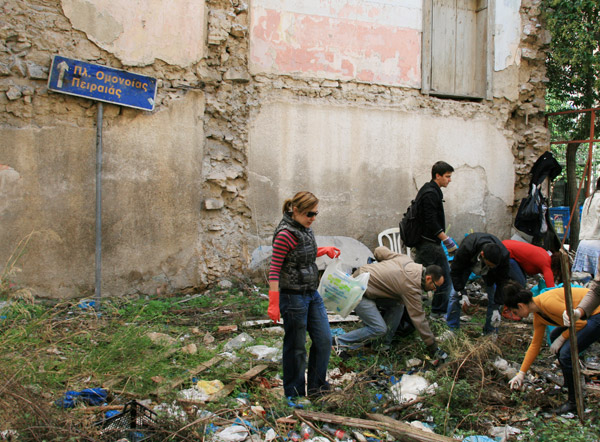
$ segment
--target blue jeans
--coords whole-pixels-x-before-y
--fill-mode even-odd
[[[587,319],[587,323],[585,327],[577,332],[577,344],[578,352],[582,352],[595,342],[600,339],[600,314],[596,314]],[[569,401],[574,403],[575,399],[572,362],[571,357],[570,340],[567,340],[563,345],[559,351],[558,356],[559,361],[567,389],[569,393]],[[550,333],[550,340],[554,342],[558,335],[565,331],[566,327],[557,327]]]
[[[587,323],[585,327],[577,332],[577,341],[578,351],[581,352],[588,348],[593,343],[600,339],[600,314],[596,314],[587,319]],[[572,370],[572,364],[570,352],[570,340],[567,340],[563,345],[560,350],[558,357],[561,366]],[[558,335],[565,331],[566,327],[556,327],[551,333],[550,338],[552,342],[558,337]]]
[[[509,264],[509,278],[515,281],[521,285],[521,287],[526,288],[526,277],[524,272],[520,266],[517,261],[510,257]]]
[[[461,297],[461,293],[452,289],[448,306],[447,321],[448,328],[457,329],[460,327],[460,321],[461,307],[460,303]],[[486,292],[488,296],[488,304],[486,314],[486,321],[483,330],[484,334],[495,332],[497,332],[497,328],[492,327],[491,323],[491,319],[494,311],[500,309],[500,305],[495,304],[494,299],[495,289],[495,285],[488,285],[486,288]]]
[[[447,314],[449,298],[452,290],[452,283],[449,263],[443,248],[440,243],[436,244],[428,241],[423,241],[415,248],[415,262],[419,263],[426,267],[433,264],[440,266],[443,272],[444,282],[434,293],[431,304],[431,313]]]
[[[326,379],[332,340],[326,309],[320,295],[316,290],[305,294],[291,294],[281,290],[280,295],[280,311],[283,322],[284,332],[282,361],[283,369],[283,382],[285,397],[292,397],[303,396],[307,395],[305,383],[308,383],[308,395],[316,394],[328,390],[329,386]],[[306,360],[306,331],[312,340],[308,361],[308,374],[305,382]]]
[[[392,299],[386,298],[382,298],[373,300],[365,297],[364,296],[354,310],[364,324],[365,327],[337,336],[337,341],[340,346],[350,349],[356,349],[361,347],[366,342],[377,338],[384,337],[384,343],[389,346],[400,323],[405,306]],[[380,306],[384,311],[383,317],[379,310]]]

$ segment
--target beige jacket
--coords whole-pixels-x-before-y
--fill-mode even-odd
[[[590,290],[584,297],[577,307],[582,309],[585,313],[585,317],[589,318],[600,305],[600,272],[598,272],[590,285]]]
[[[582,210],[579,239],[580,241],[585,240],[600,240],[600,192],[596,191],[585,200]]]
[[[429,346],[435,343],[435,339],[426,318],[422,303],[423,290],[421,286],[422,277],[424,270],[423,266],[414,262],[409,256],[395,253],[386,247],[375,248],[374,255],[378,262],[362,266],[355,272],[355,276],[369,271],[370,275],[367,289],[364,296],[371,299],[384,298],[392,298],[405,305],[407,311],[413,324],[421,336],[426,345]]]

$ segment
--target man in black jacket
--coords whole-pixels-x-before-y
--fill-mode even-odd
[[[421,187],[416,197],[418,218],[423,228],[420,242],[415,248],[415,262],[419,263],[426,267],[430,265],[437,265],[442,268],[444,276],[444,282],[435,292],[432,299],[431,310],[432,314],[445,315],[448,307],[448,301],[452,286],[450,275],[450,267],[445,253],[441,245],[442,241],[450,254],[457,250],[455,242],[445,234],[445,216],[443,204],[443,194],[441,189],[447,187],[451,181],[451,177],[454,170],[452,166],[445,162],[439,161],[433,165],[431,173],[432,179]]]
[[[461,243],[451,265],[451,276],[454,289],[451,294],[448,308],[447,323],[450,328],[459,328],[460,322],[461,300],[468,303],[468,299],[464,289],[471,273],[481,276],[486,284],[486,291],[488,295],[488,305],[483,334],[496,332],[501,318],[499,310],[503,301],[502,297],[503,285],[509,280],[509,265],[510,253],[498,238],[488,233],[474,233],[465,237]]]

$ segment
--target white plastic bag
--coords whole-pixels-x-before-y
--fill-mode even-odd
[[[342,261],[339,259],[334,259],[326,268],[319,284],[318,291],[322,297],[325,305],[327,309],[345,318],[356,306],[360,301],[367,288],[370,273],[362,273],[355,278],[345,273],[342,268]]]

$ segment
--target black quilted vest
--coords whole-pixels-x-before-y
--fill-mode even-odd
[[[316,290],[319,282],[317,265],[315,263],[317,251],[317,247],[313,232],[311,228],[306,228],[299,223],[292,219],[290,215],[286,213],[274,232],[273,239],[284,229],[290,231],[296,238],[298,242],[297,246],[288,253],[283,263],[280,275],[279,284],[280,291],[290,290],[302,292]]]

